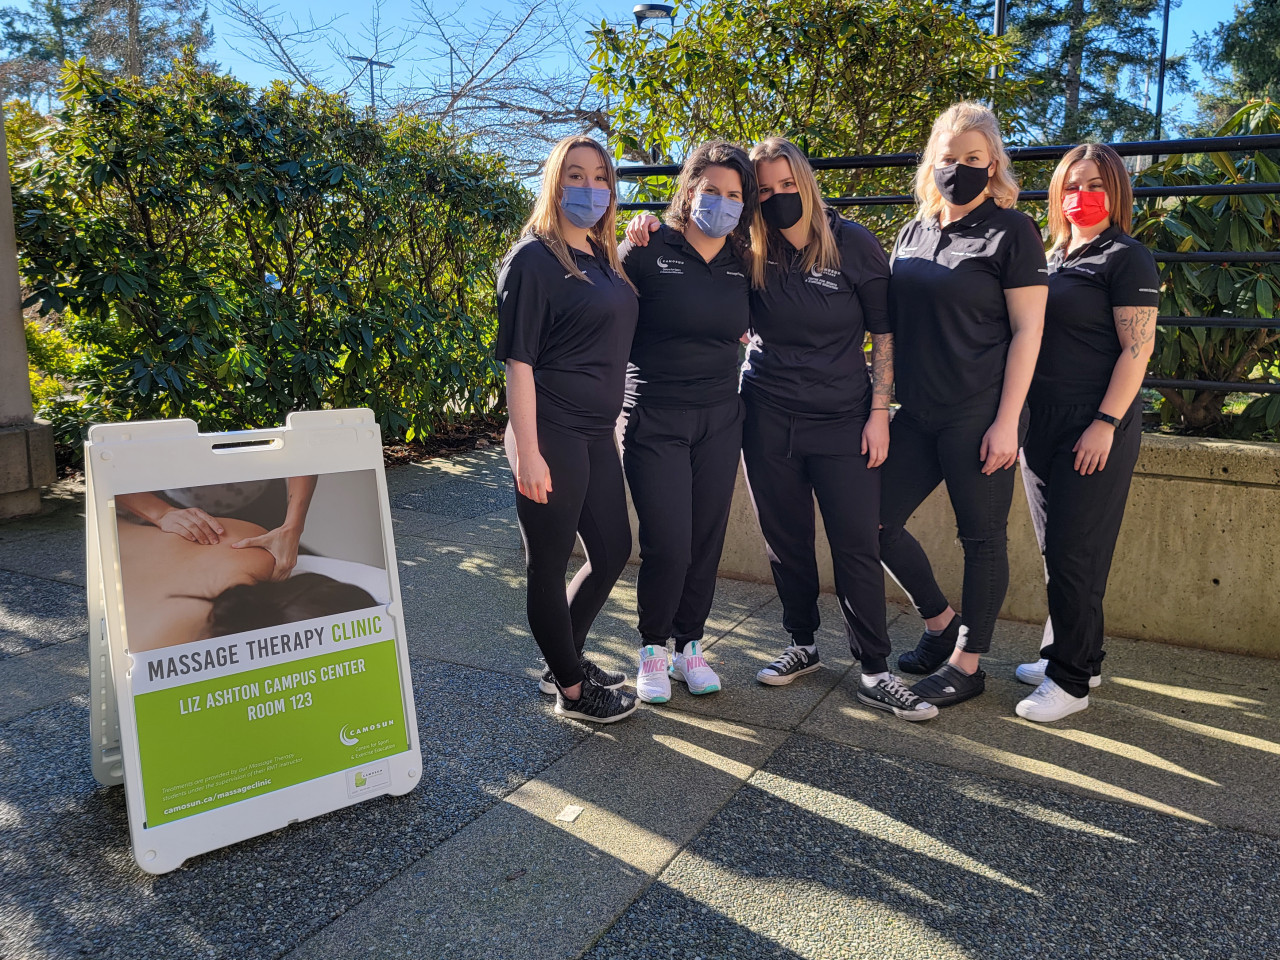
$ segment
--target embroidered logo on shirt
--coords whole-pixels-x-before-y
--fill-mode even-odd
[[[684,266],[684,261],[669,259],[665,259],[660,256],[656,258],[656,262],[663,274],[683,275],[684,271],[675,265]]]
[[[1145,288],[1139,288],[1139,292],[1154,294],[1158,294],[1161,292],[1157,289]]]
[[[735,271],[726,271],[726,275],[741,278],[745,278],[743,274],[739,272]]]
[[[839,289],[839,284],[825,278],[839,276],[839,271],[822,268],[818,266],[813,266],[804,282],[821,286],[827,289],[834,290]]]

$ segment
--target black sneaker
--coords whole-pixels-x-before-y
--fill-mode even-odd
[[[558,715],[588,722],[604,724],[615,722],[632,714],[637,709],[637,701],[633,695],[617,690],[601,687],[588,678],[583,681],[579,699],[573,700],[567,699],[562,691],[558,690],[554,712]]]
[[[914,650],[903,653],[899,656],[897,664],[900,671],[916,674],[931,674],[950,658],[958,640],[961,623],[961,617],[956,613],[940,635],[931,636],[927,631],[923,633]]]
[[[584,656],[581,656],[579,662],[585,676],[600,686],[614,691],[626,683],[626,674],[606,671]],[[548,695],[555,695],[558,689],[551,669],[546,668],[539,681],[539,691]]]
[[[900,679],[892,674],[888,674],[872,687],[868,687],[859,680],[857,698],[862,703],[871,707],[892,712],[901,719],[912,721],[933,719],[938,713],[938,707],[924,701],[910,691]]]
[[[820,659],[816,649],[811,652],[790,644],[774,662],[759,671],[756,676],[759,682],[769,685],[781,685],[790,684],[796,677],[821,669]]]

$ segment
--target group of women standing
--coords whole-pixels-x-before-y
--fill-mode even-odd
[[[1063,158],[1050,188],[1051,257],[1033,220],[1014,209],[1018,191],[994,116],[983,106],[961,102],[937,118],[916,178],[917,216],[902,229],[889,257],[871,232],[826,207],[807,159],[788,141],[770,137],[747,153],[727,142],[704,143],[687,158],[663,225],[647,215],[632,220],[621,248],[614,246],[615,174],[600,145],[585,137],[567,138],[552,151],[534,212],[500,272],[497,357],[507,365],[509,418],[508,443],[527,558],[529,623],[548,666],[540,682],[562,715],[605,724],[670,698],[673,678],[698,695],[721,689],[701,650],[740,455],[781,603],[788,644],[756,679],[777,687],[819,669],[815,496],[830,543],[838,604],[852,652],[861,665],[858,700],[906,720],[923,720],[984,691],[982,666],[1009,581],[1006,529],[1018,454],[1045,563],[1050,613],[1041,660],[1018,667],[1017,677],[1037,687],[1015,710],[1029,720],[1054,721],[1086,707],[1102,661],[1102,598],[1140,438],[1137,396],[1153,339],[1159,280],[1151,253],[1127,236],[1133,196],[1123,164],[1109,147],[1080,146]],[[637,696],[624,692],[625,676],[603,670],[583,654],[587,633],[631,552],[623,472],[639,519]],[[924,551],[904,526],[909,515],[945,479],[966,561],[959,613],[938,587]],[[911,687],[890,670],[882,570],[902,584],[925,623],[918,645],[898,658],[899,671],[926,675]],[[569,554],[580,536],[587,561],[565,589]],[[613,429],[625,407],[620,464]]]

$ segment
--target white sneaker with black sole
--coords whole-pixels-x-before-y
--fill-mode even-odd
[[[702,652],[699,641],[690,641],[683,652],[677,652],[674,656],[670,671],[672,677],[685,683],[691,694],[702,695],[720,691],[721,687],[720,679],[713,669],[708,665]]]
[[[1051,679],[1046,678],[1030,695],[1016,705],[1015,712],[1019,717],[1036,722],[1051,722],[1059,720],[1085,709],[1090,705],[1088,696],[1076,697],[1069,694]]]
[[[671,697],[671,688],[666,645],[646,645],[640,649],[636,685],[638,698],[645,702],[659,704],[668,702]]]
[[[911,721],[929,720],[937,716],[938,707],[919,698],[896,676],[891,673],[887,673],[879,677],[873,685],[868,686],[864,678],[859,678],[857,698],[860,702],[871,707],[891,712],[900,719]]]
[[[557,690],[554,711],[557,715],[592,723],[607,724],[622,720],[637,710],[637,701],[635,697],[622,691],[599,686],[589,678],[582,682],[579,699],[569,700],[561,690]]]
[[[1045,681],[1048,663],[1047,659],[1040,659],[1032,663],[1025,663],[1018,666],[1015,671],[1016,678],[1020,681],[1029,685],[1038,686]],[[1088,684],[1090,688],[1096,688],[1101,685],[1102,679],[1100,675],[1095,675],[1090,677]]]
[[[767,685],[786,685],[798,677],[817,670],[821,667],[820,659],[816,649],[810,651],[798,646],[791,645],[786,647],[781,655],[768,666],[760,670],[756,676],[758,681]]]
[[[578,661],[585,675],[598,685],[611,690],[615,690],[623,686],[626,682],[625,674],[604,670],[583,655]],[[558,689],[554,677],[550,668],[545,668],[539,680],[539,692],[549,695],[555,695]]]

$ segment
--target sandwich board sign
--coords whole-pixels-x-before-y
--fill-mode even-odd
[[[134,859],[148,873],[168,873],[190,858],[375,796],[410,792],[421,778],[421,758],[378,425],[371,410],[293,412],[282,428],[202,435],[191,419],[92,426],[85,445],[92,758],[94,776],[104,785],[124,784]]]

